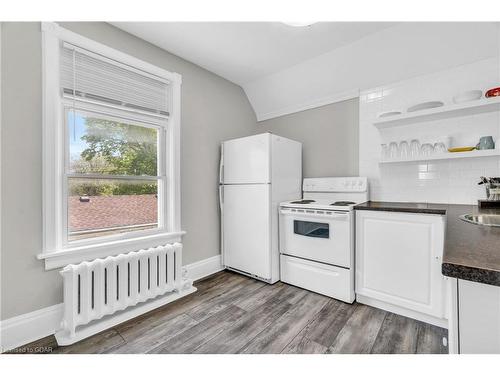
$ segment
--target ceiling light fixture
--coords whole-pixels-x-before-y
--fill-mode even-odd
[[[317,22],[305,22],[300,21],[296,22],[281,22],[289,26],[296,27],[307,27],[312,25],[316,23]]]

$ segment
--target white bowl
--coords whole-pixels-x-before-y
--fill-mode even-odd
[[[476,100],[479,100],[482,96],[483,94],[481,90],[470,90],[458,94],[453,97],[453,102],[457,104],[460,103]]]
[[[390,111],[379,114],[378,118],[383,118],[393,116],[402,114],[402,112],[400,111],[398,111],[394,110],[396,111]]]
[[[444,103],[440,101],[428,101],[430,102],[426,102],[415,105],[407,109],[407,112],[413,112],[422,110],[435,108],[440,107],[444,105]]]

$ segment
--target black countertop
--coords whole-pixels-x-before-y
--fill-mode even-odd
[[[458,217],[464,214],[500,214],[500,209],[480,209],[476,206],[468,205],[386,202],[374,202],[371,201],[354,206],[355,210],[363,210],[412,213],[446,215],[446,225],[445,240],[442,267],[442,273],[446,276],[493,285],[500,286],[500,227],[489,227],[465,222]]]
[[[445,215],[448,205],[439,204],[423,203],[399,202],[389,202],[371,201],[367,201],[369,202],[362,203],[355,206],[355,210],[387,211],[392,212],[418,213]]]

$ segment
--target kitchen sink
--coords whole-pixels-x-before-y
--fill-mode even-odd
[[[479,225],[489,226],[500,227],[500,215],[486,214],[466,214],[460,216],[460,219],[467,222]]]

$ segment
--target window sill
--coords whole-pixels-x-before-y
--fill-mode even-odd
[[[63,267],[69,264],[79,263],[83,261],[87,261],[132,251],[136,251],[140,249],[158,246],[166,243],[181,242],[183,236],[187,232],[182,231],[159,234],[143,237],[121,240],[99,244],[86,245],[69,249],[62,249],[57,251],[45,252],[38,255],[37,258],[41,260],[45,260],[45,269],[50,270]]]

